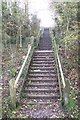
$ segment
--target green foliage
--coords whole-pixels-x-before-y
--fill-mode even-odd
[[[70,83],[72,83],[78,80],[77,76],[78,72],[77,74],[78,58],[78,33],[79,27],[78,29],[77,13],[78,8],[77,7],[77,3],[67,2],[53,2],[52,0],[51,6],[53,11],[53,7],[55,9],[56,13],[55,17],[55,21],[57,25],[56,26],[54,30],[53,28],[53,32],[57,45],[58,43],[59,48],[58,51],[59,49],[59,54],[61,59],[61,63],[63,68],[64,76],[65,74],[65,79],[69,79],[70,81]],[[78,118],[78,104],[76,98],[76,92],[75,92],[77,88],[77,92],[78,90],[77,85],[74,85],[70,84],[70,87],[75,88],[70,91],[71,93],[69,95],[69,103],[66,107],[69,114],[70,119],[71,117]],[[72,72],[73,68],[76,73]]]
[[[20,44],[17,42],[18,40],[19,39],[22,44],[24,38],[25,39],[27,38],[25,37],[30,37],[31,35],[36,36],[38,34],[40,27],[40,22],[37,17],[38,16],[34,15],[32,17],[32,21],[29,20],[28,9],[24,8],[27,10],[24,11],[21,9],[19,5],[15,2],[11,2],[11,5],[7,6],[7,2],[2,2],[2,25],[3,29],[2,30],[4,31],[2,31],[4,35],[3,38],[5,38],[2,40],[8,41],[6,40],[5,39],[6,37],[5,36],[6,34],[10,37],[11,41],[7,40],[9,41],[8,44],[12,43],[10,44],[14,43],[18,46],[17,44]],[[14,37],[14,40],[17,40],[15,41],[13,41],[13,40]]]
[[[22,38],[29,37],[30,35],[30,28],[27,24],[23,24],[22,29],[21,27]]]
[[[3,14],[2,19],[3,27],[2,25],[3,29],[3,34],[5,32],[7,34],[11,37],[17,38],[15,37],[20,35],[20,26],[22,26],[21,34],[24,39],[27,35],[30,35],[30,29],[27,28],[29,28],[29,24],[28,26],[29,22],[28,24],[24,21],[27,21],[28,17],[27,18],[24,12],[23,12],[17,4],[16,2],[11,3],[10,9],[8,6],[7,8],[7,4],[8,3],[4,2],[2,4],[2,16]]]
[[[75,100],[76,94],[75,96],[75,91],[73,91],[70,95],[69,103],[66,107],[68,111],[69,115],[69,117],[74,117],[75,115],[75,118],[78,118],[78,113],[77,115],[78,111],[78,104],[76,98]]]
[[[32,20],[31,29],[32,27],[31,32],[34,37],[36,37],[39,31],[40,27],[40,20],[36,17],[38,16],[34,15],[32,16]]]
[[[6,98],[8,99],[4,100],[2,108],[2,117],[5,118],[9,118],[13,115],[12,114],[11,110],[12,112],[11,107],[11,103],[10,98]]]
[[[56,39],[60,40],[63,39],[64,39],[64,37],[68,36],[69,32],[72,31],[76,31],[78,27],[77,26],[77,3],[75,3],[75,4],[71,2],[72,3],[68,2],[55,2],[55,4],[52,0],[52,7],[53,5],[56,12],[55,19],[55,21],[57,25],[55,28],[55,33]],[[53,10],[53,7],[52,8]]]
[[[17,75],[17,71],[15,69],[11,69],[9,72],[9,76],[14,77]]]

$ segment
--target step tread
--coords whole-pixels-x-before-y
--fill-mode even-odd
[[[54,51],[52,50],[36,50],[35,53],[38,52],[44,53],[48,52],[49,53]]]
[[[44,65],[42,66],[47,65],[55,65],[55,62],[51,63],[52,62],[47,63],[49,62],[45,63],[47,62],[42,63],[44,62],[40,63],[36,63],[38,62],[33,63],[32,61],[31,65],[40,65],[40,66]]]
[[[47,70],[54,70],[54,66],[52,67],[53,66],[49,67],[40,67],[42,66],[38,67],[40,66],[33,67],[35,66],[30,66],[30,69],[34,69],[35,71],[35,69],[40,70],[44,70],[42,69]]]
[[[52,73],[48,74],[50,73],[45,74],[41,73],[43,74],[36,74],[38,73],[31,74],[31,73],[27,76],[32,77],[56,77],[56,74],[50,74]]]
[[[33,82],[34,81],[38,81],[36,82],[40,81],[44,82],[42,81],[48,81],[51,82],[49,81],[55,82],[56,81],[57,83],[57,79],[44,79],[46,78],[42,79],[43,78],[39,79],[35,78],[30,79],[32,78],[28,78],[28,80]]]
[[[32,105],[46,105],[53,104],[53,102],[27,102],[27,104]]]
[[[40,61],[42,60],[38,61],[34,61],[33,59],[32,63],[40,63],[38,64],[47,63],[55,63],[55,61],[51,60],[53,61]]]
[[[58,92],[60,90],[58,89],[29,89],[25,88],[24,90],[28,92]]]
[[[56,59],[50,58],[34,58],[33,56],[32,60],[34,61],[38,60],[36,61],[41,61],[39,60],[44,61],[51,61]]]
[[[47,81],[54,81],[52,82],[57,81],[56,77],[55,79],[51,78],[46,77],[48,78],[43,77],[42,79],[42,77],[38,78],[29,78],[28,76],[28,80],[31,81],[41,81],[39,80],[44,81],[44,80]]]
[[[48,98],[49,99],[50,98],[54,99],[55,98],[60,98],[60,95],[38,95],[28,94],[30,95],[26,94],[27,95],[23,94],[22,96],[27,98],[33,98],[31,99],[36,98],[34,99],[41,98]],[[24,95],[25,96],[23,96],[23,95]]]
[[[55,73],[55,71],[53,70],[43,70],[45,71],[41,70],[31,70],[30,68],[29,72],[32,73]]]
[[[55,76],[54,78],[50,76],[48,77],[40,77],[34,78],[28,77],[28,80],[52,80],[52,81],[56,80],[57,82],[57,78]]]
[[[54,57],[52,56],[44,56],[34,55],[33,58],[47,58],[45,59],[53,58],[54,60]]]
[[[47,87],[45,86],[50,87],[55,87],[59,86],[55,83],[56,84],[48,83],[36,83],[34,84],[27,84],[24,86],[30,87],[30,86],[34,87],[32,86],[38,87],[42,86]]]
[[[51,84],[53,83],[43,83],[35,84],[31,84],[31,83],[27,85],[55,85],[56,84],[57,85],[56,81],[55,83]]]

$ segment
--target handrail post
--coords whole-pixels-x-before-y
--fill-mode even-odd
[[[33,51],[34,46],[33,48],[34,42],[34,37],[32,35],[31,40],[31,42],[28,46],[28,51],[24,61],[19,72],[17,77],[15,81],[14,80],[10,80],[9,83],[10,90],[10,94],[12,106],[13,109],[17,108],[16,107],[16,90],[18,86],[18,84],[17,84],[21,76],[24,69],[26,63],[28,59],[29,55],[31,51],[32,49]],[[40,34],[39,32],[38,37],[39,39]]]
[[[16,88],[14,86],[15,81],[14,80],[10,80],[9,82],[10,92],[11,102],[13,110],[14,109],[16,108]]]
[[[18,86],[18,82],[21,76],[24,69],[26,63],[28,59],[30,53],[33,47],[34,43],[34,37],[32,35],[31,40],[31,42],[28,46],[28,51],[23,63],[17,77],[16,80],[10,80],[9,83],[10,91],[10,95],[12,107],[14,110],[16,107],[16,91]]]

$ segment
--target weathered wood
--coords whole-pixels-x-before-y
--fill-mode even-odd
[[[57,46],[55,40],[54,41],[56,52],[58,63],[61,76],[63,87],[65,88],[66,85],[65,82],[63,73],[60,60],[58,53]]]
[[[14,82],[15,81],[11,80],[9,82],[10,91],[10,95],[11,99],[12,107],[14,110],[16,107],[16,88],[14,88]]]
[[[57,61],[56,51],[54,47],[54,49],[55,53],[54,51],[56,61],[56,65],[57,73],[58,78],[59,86],[60,97],[62,100],[62,94],[61,85],[59,72]]]
[[[68,79],[66,82],[65,80],[66,85],[64,89],[63,90],[63,96],[65,105],[67,105],[69,101],[69,98],[70,86]]]
[[[35,53],[51,53],[52,52],[53,54],[53,51],[51,50],[36,50]]]
[[[64,104],[67,105],[69,101],[69,90],[68,90],[70,86],[69,87],[69,83],[68,85],[64,78],[63,71],[61,65],[60,59],[58,54],[58,50],[55,39],[54,37],[54,45],[55,53],[55,57],[57,60],[56,59],[57,63],[56,65],[57,65],[58,78],[60,91],[61,99],[62,97],[63,96],[64,99]],[[63,95],[62,96],[61,84],[60,78],[61,77],[62,82],[63,86]],[[53,40],[53,36],[51,32],[51,36]],[[60,76],[59,78],[59,73],[60,71]]]
[[[15,81],[15,82],[12,80],[9,81],[10,90],[10,94],[12,106],[14,108],[16,108],[16,90],[18,86],[18,82],[21,76],[26,63],[28,59],[29,55],[32,49],[33,50],[34,50],[34,46],[33,48],[34,42],[34,37],[32,35],[31,40],[31,44],[28,45],[28,51],[24,61],[19,72],[17,77]]]
[[[20,70],[15,82],[14,86],[16,89],[18,81],[19,80],[23,70],[27,60],[31,50],[31,45],[28,46],[29,49],[24,61]]]

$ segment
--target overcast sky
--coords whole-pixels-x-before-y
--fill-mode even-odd
[[[54,26],[54,20],[52,20],[51,11],[50,13],[49,5],[49,1],[51,0],[29,0],[30,6],[29,4],[30,12],[31,13],[36,13],[37,14],[39,19],[41,19],[41,26],[47,27]]]

